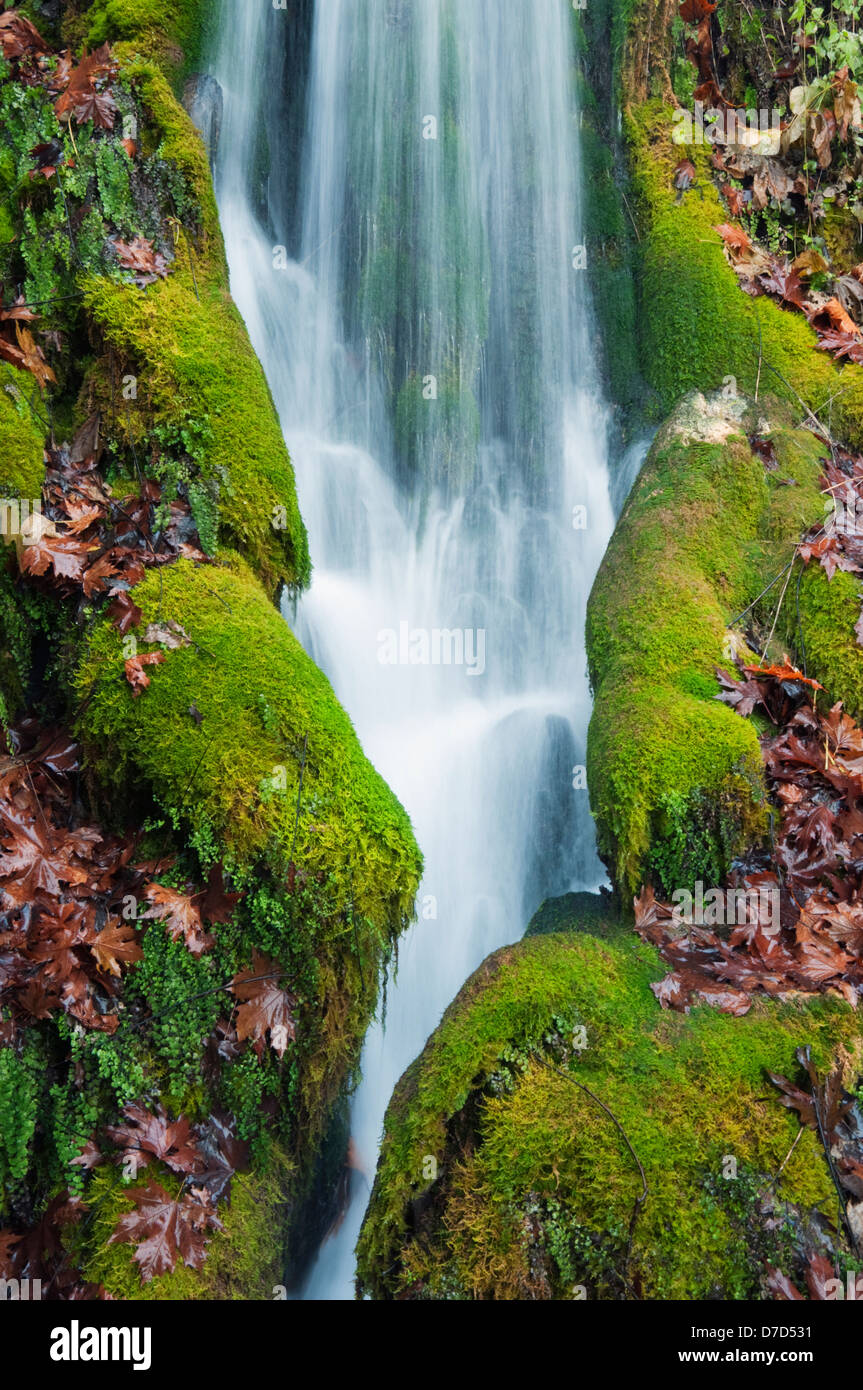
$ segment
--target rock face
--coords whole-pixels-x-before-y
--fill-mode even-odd
[[[588,743],[588,777],[601,851],[622,894],[627,898],[648,878],[669,889],[697,880],[720,882],[735,854],[760,839],[766,825],[766,807],[756,731],[717,700],[716,668],[731,662],[734,637],[727,628],[789,561],[804,530],[824,514],[819,482],[825,446],[807,428],[795,428],[787,408],[773,400],[756,405],[728,385],[714,393],[692,392],[683,399],[658,434],[618,524],[591,595],[586,631],[595,706]],[[768,471],[749,439],[771,440],[780,466]]]
[[[702,1007],[687,1017],[662,1013],[649,987],[665,970],[654,954],[631,938],[596,939],[575,919],[572,931],[533,938],[492,955],[465,985],[421,1055],[400,1080],[387,1113],[378,1174],[358,1247],[360,1287],[373,1298],[456,1299],[732,1299],[764,1297],[765,1264],[796,1272],[794,1249],[814,1204],[832,1201],[831,1177],[814,1133],[806,1131],[784,1171],[780,1198],[768,1186],[794,1143],[798,1120],[766,1094],[765,1070],[794,1074],[794,1047],[806,1040],[823,1066],[845,1046],[859,1057],[860,1043],[855,1013],[841,1001],[757,1007],[741,1020]]]
[[[189,77],[185,84],[183,94],[183,104],[191,119],[200,133],[210,164],[214,163],[217,153],[221,129],[223,106],[223,92],[217,80],[211,74],[196,74]]]

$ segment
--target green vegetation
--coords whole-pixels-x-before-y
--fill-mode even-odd
[[[150,789],[165,812],[188,825],[193,838],[209,837],[240,866],[265,857],[274,868],[286,870],[291,857],[310,874],[329,873],[339,879],[344,897],[384,932],[401,930],[411,913],[421,865],[405,812],[363,756],[353,728],[328,685],[241,560],[227,556],[231,568],[198,566],[186,561],[150,575],[134,591],[146,622],[175,620],[185,629],[193,645],[167,653],[164,665],[151,669],[152,685],[136,699],[124,677],[124,637],[105,619],[92,632],[76,681],[80,697],[90,696],[79,729],[103,778],[128,800],[130,786]],[[298,783],[304,765],[301,817],[296,818]],[[193,700],[204,719],[199,726],[188,712]]]
[[[760,837],[766,826],[766,807],[756,729],[717,700],[716,666],[728,665],[726,629],[788,561],[805,527],[824,514],[818,484],[822,448],[811,434],[778,423],[775,433],[785,472],[768,473],[745,436],[759,417],[740,397],[688,397],[660,433],[623,513],[597,578],[588,608],[587,637],[591,677],[596,699],[588,743],[588,777],[601,850],[625,899],[650,875],[667,892],[693,881],[720,882],[734,854]]]
[[[0,497],[25,499],[31,503],[41,497],[44,474],[44,428],[30,403],[36,389],[34,381],[5,363],[0,366]]]
[[[631,939],[615,945],[574,934],[534,938],[492,955],[466,984],[421,1055],[398,1084],[386,1117],[380,1166],[359,1245],[360,1286],[376,1298],[571,1298],[578,1283],[593,1297],[622,1297],[620,1276],[634,1200],[642,1189],[639,1173],[619,1130],[598,1104],[544,1062],[582,1082],[614,1112],[644,1167],[649,1194],[636,1224],[629,1274],[645,1298],[757,1298],[764,1260],[787,1257],[794,1234],[790,1220],[771,1233],[757,1219],[758,1198],[791,1149],[798,1123],[768,1092],[764,1069],[793,1075],[795,1046],[808,1041],[820,1066],[844,1046],[857,1058],[859,1046],[853,1010],[826,999],[779,1007],[759,1003],[743,1020],[698,1007],[687,1017],[660,1011],[648,986],[664,973],[653,951]],[[816,1136],[806,1131],[783,1172],[779,1196],[786,1202],[833,1211],[835,1195]],[[726,1178],[728,1156],[736,1161],[736,1178]]]

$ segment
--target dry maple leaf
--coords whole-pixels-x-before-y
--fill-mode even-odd
[[[240,892],[231,892],[226,889],[222,863],[215,863],[210,868],[207,887],[200,904],[200,910],[203,920],[215,924],[227,924],[232,920],[238,903],[243,899],[244,894]]]
[[[203,1165],[187,1119],[183,1117],[171,1122],[162,1107],[155,1115],[136,1104],[128,1104],[123,1108],[124,1124],[107,1127],[106,1131],[111,1141],[123,1150],[122,1163],[132,1169],[132,1177],[148,1164],[151,1156],[164,1163],[177,1173],[190,1174],[200,1171]]]
[[[790,264],[773,261],[769,272],[760,276],[759,281],[762,287],[770,294],[774,295],[784,302],[790,303],[799,308],[803,308],[804,294],[804,288],[799,275]]]
[[[130,965],[144,958],[135,929],[131,924],[118,919],[112,919],[89,942],[89,947],[99,969],[111,974],[116,977],[120,977],[122,964]]]
[[[745,718],[749,717],[757,706],[764,705],[764,689],[755,679],[740,683],[721,668],[715,668],[722,690],[715,698],[735,709],[738,714]]]
[[[142,617],[142,611],[134,602],[127,591],[120,591],[113,599],[107,610],[115,627],[124,635],[133,627],[137,626],[140,622]]]
[[[284,1055],[289,1043],[295,1036],[293,1010],[296,1000],[292,994],[278,987],[279,969],[271,959],[255,951],[252,968],[236,975],[231,983],[231,988],[236,997],[245,1001],[239,1007],[237,1019],[237,1035],[240,1040],[252,1038],[258,1055],[262,1054],[268,1032],[271,1046],[280,1058]]]
[[[113,129],[117,113],[117,105],[109,93],[103,92],[90,91],[81,93],[76,99],[73,108],[76,121],[79,124],[91,119],[96,127],[111,132]]]
[[[726,223],[717,225],[714,229],[719,233],[726,245],[736,251],[746,251],[752,247],[751,237],[741,226]]]
[[[712,14],[717,9],[717,4],[712,3],[708,0],[682,0],[678,12],[682,20],[686,23],[694,24],[699,23],[706,17]]]
[[[108,580],[117,576],[119,571],[109,555],[101,555],[94,563],[89,566],[83,576],[83,587],[86,597],[91,598],[104,591]]]
[[[163,664],[166,658],[162,652],[156,652],[126,659],[124,664],[125,676],[132,689],[133,697],[138,697],[150,684],[150,678],[146,674],[143,667]]]
[[[116,239],[112,242],[120,264],[123,268],[132,271],[136,283],[140,288],[150,284],[160,277],[165,278],[168,273],[167,263],[164,257],[153,249],[152,242],[142,237],[138,237],[128,243]]]
[[[853,336],[860,340],[860,328],[847,313],[838,299],[834,297],[828,300],[822,305],[807,315],[812,326],[823,333],[832,330]]]
[[[16,10],[10,10],[0,16],[0,49],[5,60],[13,62],[28,53],[48,55],[51,50],[30,20]]]
[[[0,879],[4,896],[15,905],[23,906],[36,900],[40,891],[51,897],[59,897],[63,885],[86,883],[88,875],[84,869],[70,861],[72,852],[67,837],[27,815],[4,807],[2,811],[4,826],[2,834],[11,840],[0,857]]]
[[[158,643],[170,649],[176,649],[191,645],[191,641],[185,629],[174,620],[168,620],[160,623],[150,623],[147,627],[144,634],[144,641],[150,644]]]
[[[785,655],[783,664],[765,667],[749,666],[744,666],[744,672],[748,675],[763,677],[771,677],[779,681],[788,681],[805,684],[815,690],[824,690],[823,686],[817,681],[807,677],[790,663]]]
[[[199,1269],[204,1263],[209,1229],[222,1230],[222,1225],[211,1208],[187,1194],[178,1199],[170,1197],[159,1184],[151,1179],[146,1188],[131,1189],[125,1194],[136,1202],[135,1210],[121,1217],[108,1243],[131,1243],[137,1245],[133,1258],[139,1266],[144,1283],[175,1268],[179,1256],[191,1268]]]
[[[92,550],[88,542],[76,540],[68,537],[43,534],[31,543],[21,548],[20,567],[24,573],[36,576],[44,576],[50,567],[56,579],[82,583],[85,569],[85,562]]]
[[[199,957],[213,946],[214,939],[204,931],[199,910],[191,898],[172,889],[153,883],[146,888],[145,897],[152,905],[148,911],[142,914],[143,919],[163,920],[171,940],[184,941],[192,955]]]
[[[56,378],[54,372],[45,360],[42,350],[35,342],[29,330],[21,326],[20,322],[15,322],[15,329],[18,346],[22,354],[22,367],[33,375],[43,389],[49,383],[56,383]]]

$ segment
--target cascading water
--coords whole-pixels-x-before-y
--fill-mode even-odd
[[[282,163],[298,156],[280,144],[282,101],[274,74],[290,17],[264,0],[224,0],[216,71],[225,98],[216,183],[234,294],[268,376],[293,459],[316,570],[311,590],[298,606],[294,627],[351,714],[367,753],[409,812],[426,862],[417,922],[401,945],[397,982],[390,982],[386,1028],[374,1025],[367,1039],[351,1124],[359,1174],[345,1220],[319,1252],[303,1296],[334,1299],[352,1297],[353,1250],[373,1175],[384,1110],[394,1085],[471,971],[492,950],[517,939],[544,896],[602,883],[585,791],[578,788],[590,707],[583,647],[585,603],[613,524],[606,460],[608,421],[595,373],[580,244],[578,119],[572,84],[572,11],[569,0],[315,0],[300,207],[287,207]]]

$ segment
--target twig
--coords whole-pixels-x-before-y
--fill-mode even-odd
[[[773,623],[759,663],[763,664],[767,656],[767,652],[774,635],[778,621],[779,614],[781,610],[793,570],[793,565],[796,558],[796,550],[795,555],[792,559],[791,565],[788,569],[785,582],[773,620]]]
[[[295,816],[295,822],[294,826],[289,864],[294,863],[294,854],[297,836],[301,805],[301,800],[308,742],[308,733],[305,733],[300,769]]]
[[[755,606],[783,577],[789,569],[793,566],[796,556],[796,547],[795,550],[795,555],[792,559],[783,569],[747,607],[733,620],[728,625],[729,629],[735,627]]]
[[[796,589],[796,611],[798,632],[801,650],[802,662],[803,675],[808,677],[806,649],[800,609],[800,589],[804,567],[802,564],[798,574]]]
[[[640,242],[641,239],[637,224],[631,209],[624,190],[621,187],[621,195],[634,229],[637,241]]]
[[[636,1197],[630,1222],[624,1269],[625,1281],[629,1287],[628,1275],[635,1228],[638,1217],[649,1194],[649,1190],[644,1169],[624,1128],[613,1112],[590,1088],[567,1073],[545,1061],[537,1052],[533,1051],[533,1056],[539,1064],[572,1084],[589,1096],[609,1117],[613,1121],[623,1138],[640,1174],[642,1185],[642,1191]]]

